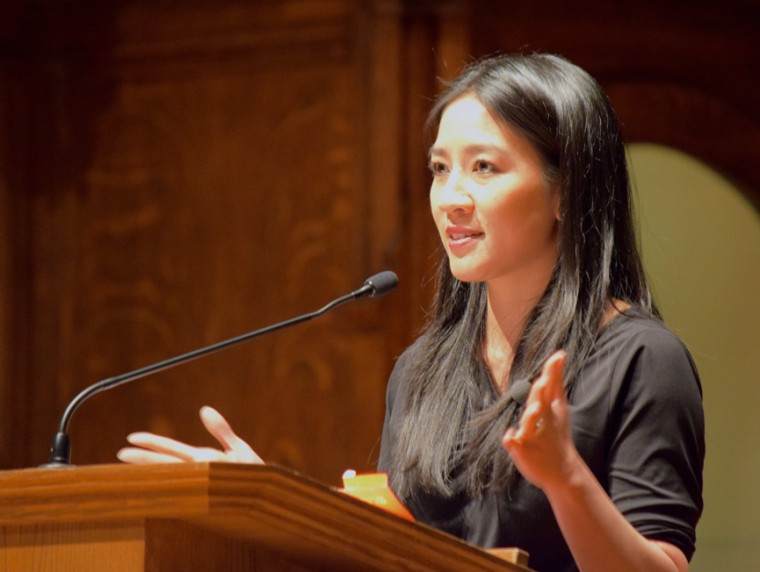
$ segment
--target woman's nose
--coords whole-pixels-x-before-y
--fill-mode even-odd
[[[446,178],[446,180],[441,182],[436,190],[436,185],[434,182],[433,189],[432,198],[435,207],[445,212],[450,212],[458,210],[471,210],[473,206],[472,196],[467,191],[465,178],[455,172],[451,172]]]

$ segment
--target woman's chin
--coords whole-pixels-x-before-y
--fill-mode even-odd
[[[479,269],[470,267],[464,267],[461,265],[449,263],[450,270],[452,275],[461,282],[471,283],[482,282],[485,280],[485,276]]]

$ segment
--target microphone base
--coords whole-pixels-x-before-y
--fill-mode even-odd
[[[59,462],[50,462],[40,465],[36,468],[53,469],[73,468],[76,466],[69,463],[63,462]]]
[[[45,464],[39,466],[42,468],[56,468],[71,467],[70,460],[70,441],[68,436],[64,431],[59,431],[55,436],[51,447],[49,461]]]

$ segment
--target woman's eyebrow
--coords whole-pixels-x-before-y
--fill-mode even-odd
[[[435,155],[447,155],[446,151],[442,148],[433,146],[431,146],[428,151],[427,157],[430,159]]]
[[[500,146],[489,144],[472,144],[464,147],[463,150],[467,155],[475,155],[479,153],[503,153],[504,149]],[[431,146],[428,152],[428,159],[435,155],[448,156],[448,151],[441,147]]]

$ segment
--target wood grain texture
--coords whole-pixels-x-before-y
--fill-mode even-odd
[[[0,572],[105,572],[109,571],[134,572],[144,570],[145,551],[144,546],[144,528],[141,522],[112,523],[106,527],[99,524],[61,523],[52,525],[6,526],[0,528]]]
[[[32,397],[19,422],[30,430],[16,445],[14,465],[34,464],[44,458],[55,423],[68,400],[89,383],[311,310],[359,286],[366,276],[381,269],[366,253],[384,251],[396,215],[374,213],[385,202],[364,188],[370,140],[363,123],[370,88],[364,84],[367,48],[359,40],[369,25],[356,2],[282,2],[269,4],[198,2],[181,9],[136,2],[98,8],[57,5],[41,7],[29,57],[40,64],[21,74],[35,102],[40,142],[29,168],[28,226],[32,239],[24,255],[30,262],[29,349],[16,371],[29,381],[16,390]],[[97,397],[78,411],[70,426],[76,463],[111,461],[128,431],[147,429],[202,443],[209,442],[194,414],[204,402],[218,406],[265,458],[305,470],[335,483],[346,467],[371,468],[383,415],[384,387],[389,368],[383,319],[391,300],[342,309],[314,323]],[[364,231],[380,219],[384,231],[376,236]],[[384,196],[392,197],[396,189],[387,185]]]
[[[252,466],[213,464],[178,464],[151,466],[104,466],[57,470],[29,470],[0,473],[0,525],[13,528],[71,523],[98,523],[106,531],[112,523],[149,522],[145,535],[152,534],[151,527],[172,527],[166,519],[183,521],[192,527],[182,525],[175,531],[159,531],[154,550],[185,532],[193,538],[200,534],[193,526],[209,530],[222,537],[248,542],[273,554],[286,555],[291,561],[309,566],[316,562],[324,570],[494,571],[529,570],[523,566],[506,562],[429,527],[412,523],[325,487],[305,477],[271,466]]]

